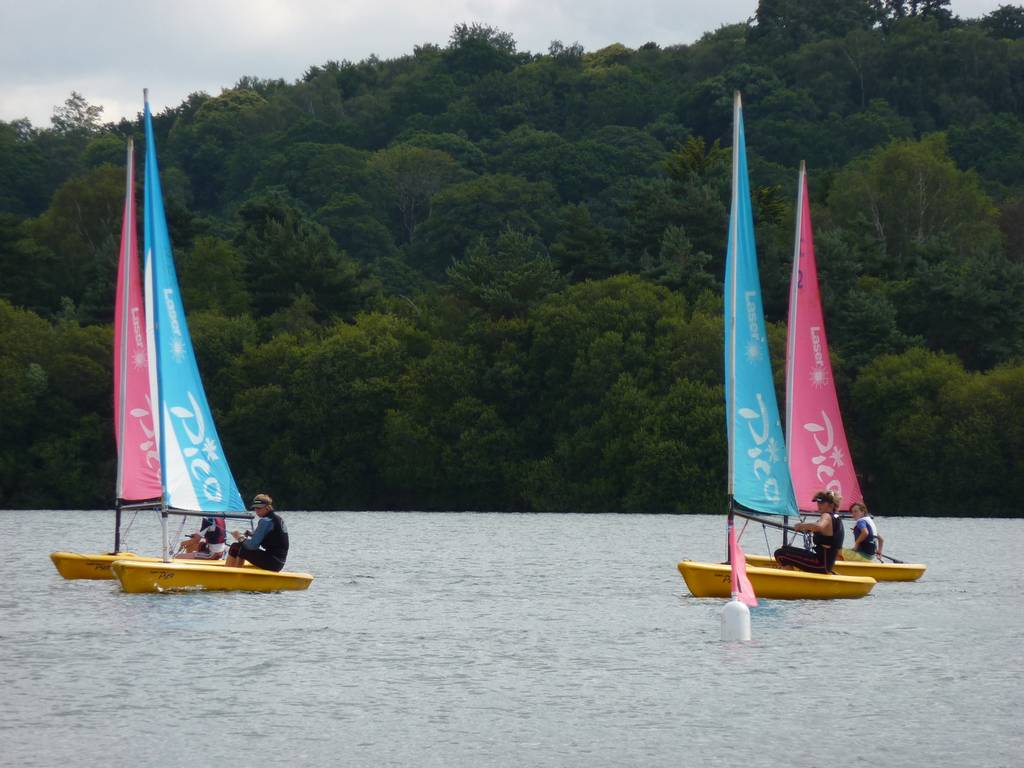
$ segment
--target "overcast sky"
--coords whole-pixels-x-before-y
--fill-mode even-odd
[[[245,75],[294,81],[310,66],[333,60],[361,61],[371,54],[387,59],[411,53],[415,45],[426,43],[445,45],[455,24],[481,22],[513,34],[520,51],[546,52],[551,41],[580,42],[588,52],[618,42],[634,48],[651,40],[663,46],[691,42],[722,25],[744,21],[753,15],[758,0],[134,0],[0,0],[0,121],[28,117],[36,126],[47,127],[55,105],[62,104],[74,89],[91,103],[104,106],[103,122],[140,112],[143,87],[148,87],[154,112],[180,104],[190,92],[203,91],[215,95]],[[963,18],[977,18],[1009,1],[953,0],[950,8]]]

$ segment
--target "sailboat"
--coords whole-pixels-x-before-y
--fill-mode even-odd
[[[787,455],[793,487],[801,514],[816,514],[816,506],[811,500],[816,491],[827,490],[841,497],[844,510],[864,500],[848,444],[833,376],[821,304],[809,202],[806,167],[802,161],[799,173],[793,263],[790,288],[786,364],[786,435]],[[881,581],[913,581],[920,577],[927,567],[923,564],[850,561],[838,560],[834,570],[840,574],[869,576]],[[746,555],[747,563],[769,566],[775,562],[771,556]]]
[[[158,450],[155,437],[151,402],[145,317],[139,268],[134,191],[135,174],[133,141],[129,137],[127,151],[125,192],[116,286],[113,371],[115,440],[117,449],[116,500],[113,550],[109,553],[54,552],[50,555],[59,573],[67,579],[114,579],[111,565],[114,560],[139,558],[134,553],[122,551],[122,513],[157,508],[162,493]],[[160,558],[141,558],[156,561]]]
[[[726,405],[728,448],[728,526],[732,529],[734,516],[771,518],[795,516],[798,512],[790,476],[781,422],[774,389],[761,297],[747,169],[741,98],[737,91],[734,98],[733,175],[725,282],[725,345]],[[752,566],[745,571],[757,597],[773,599],[823,599],[864,597],[876,583],[873,578],[820,574]],[[729,597],[732,593],[732,570],[729,563],[706,563],[684,560],[677,565],[691,593],[697,597]]]
[[[147,95],[144,112],[146,147],[144,224],[147,357],[151,401],[154,405],[154,428],[161,475],[160,505],[163,561],[153,562],[127,558],[115,560],[111,567],[126,592],[157,592],[190,589],[267,591],[307,589],[313,578],[309,573],[273,572],[251,567],[237,568],[200,560],[169,560],[167,521],[169,514],[223,519],[227,517],[249,517],[225,455],[201,381],[178,284],[162,198],[151,115]]]

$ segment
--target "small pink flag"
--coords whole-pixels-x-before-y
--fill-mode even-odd
[[[758,603],[754,590],[746,572],[745,556],[736,538],[734,526],[729,525],[729,554],[731,566],[731,593],[749,607],[756,607]]]

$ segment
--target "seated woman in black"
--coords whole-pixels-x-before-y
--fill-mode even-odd
[[[795,532],[813,532],[813,550],[789,545],[784,546],[774,552],[774,557],[781,566],[822,574],[834,572],[833,568],[844,539],[844,530],[841,519],[837,511],[839,500],[831,491],[818,491],[812,500],[818,504],[819,519],[816,523],[802,522],[794,526]]]
[[[243,567],[245,560],[261,569],[279,572],[284,567],[289,547],[289,539],[287,529],[283,519],[273,510],[273,501],[269,495],[261,493],[256,495],[252,504],[253,511],[260,519],[254,532],[243,535],[238,531],[231,532],[236,542],[230,546],[226,563],[227,567]]]

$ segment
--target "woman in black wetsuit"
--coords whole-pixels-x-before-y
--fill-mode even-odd
[[[274,511],[272,498],[268,494],[260,493],[255,496],[252,505],[253,511],[260,519],[254,532],[243,534],[237,530],[230,533],[237,540],[228,550],[226,565],[230,567],[243,567],[245,560],[261,569],[279,572],[284,568],[289,548],[289,536],[284,520]]]
[[[839,499],[830,491],[818,491],[812,500],[817,503],[820,516],[818,522],[802,522],[794,526],[795,531],[813,533],[813,542],[814,546],[812,550],[790,545],[784,546],[774,552],[774,557],[781,566],[822,574],[834,572],[834,563],[844,541],[844,529],[838,511]]]

